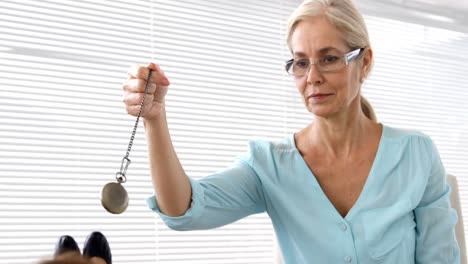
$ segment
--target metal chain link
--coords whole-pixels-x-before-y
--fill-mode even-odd
[[[120,171],[120,172],[116,173],[116,175],[117,181],[121,183],[126,182],[126,177],[125,175],[128,167],[131,162],[128,158],[132,147],[134,138],[136,134],[136,132],[141,114],[143,107],[144,102],[150,82],[149,80],[150,80],[152,74],[152,70],[149,70],[145,85],[144,92],[140,105],[140,107],[135,124],[133,130],[128,147],[127,152],[125,156],[122,160]]]
[[[137,117],[132,134],[130,140],[126,155],[127,159],[130,153],[131,149],[138,125],[141,114],[143,107],[144,102],[147,92],[150,83],[149,81],[151,77],[152,73],[152,70],[149,70],[149,71],[145,85],[144,92],[140,105],[140,108]]]

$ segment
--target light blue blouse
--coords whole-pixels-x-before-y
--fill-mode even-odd
[[[449,196],[450,189],[446,181],[446,174],[435,145],[430,138],[420,132],[398,129],[383,125],[383,131],[375,159],[363,189],[355,204],[344,218],[339,214],[326,196],[295,146],[293,134],[279,142],[251,141],[248,153],[239,157],[232,166],[221,172],[196,180],[189,178],[192,189],[192,204],[183,216],[170,217],[160,212],[154,195],[147,199],[148,206],[161,217],[167,226],[175,230],[191,230],[215,228],[231,223],[252,214],[267,212],[271,219],[277,236],[284,264],[334,263],[386,263],[391,264],[434,263],[459,264],[459,249],[455,238],[454,227],[457,221],[457,213],[450,207]]]

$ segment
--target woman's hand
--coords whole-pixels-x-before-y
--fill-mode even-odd
[[[124,82],[123,87],[124,92],[123,101],[125,104],[127,113],[134,116],[137,116],[139,111],[149,71],[150,70],[154,70],[149,81],[149,85],[141,113],[141,117],[147,120],[150,120],[159,118],[164,110],[165,98],[170,82],[159,67],[159,66],[151,62],[147,67],[140,65],[132,65],[128,73],[128,79]]]

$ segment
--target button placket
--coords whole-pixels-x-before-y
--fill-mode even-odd
[[[353,247],[355,247],[353,238],[352,237],[352,228],[351,230],[349,225],[348,227],[348,223],[346,220],[342,220],[337,224],[339,229],[343,232],[345,232],[348,234],[344,235],[349,238],[351,243],[352,243]],[[346,263],[352,263],[352,259],[351,255],[345,255],[344,258],[343,256],[343,261]],[[346,251],[349,254],[351,251],[346,250],[345,254],[346,254]],[[351,250],[351,248],[348,249]],[[348,231],[349,228],[349,233]]]

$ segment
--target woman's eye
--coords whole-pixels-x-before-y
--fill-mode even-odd
[[[296,67],[303,68],[307,68],[309,65],[309,61],[305,60],[298,60],[300,61],[295,61],[294,63]]]
[[[329,55],[331,56],[325,56],[320,59],[320,63],[323,64],[329,64],[337,62],[340,58],[341,57],[333,56]]]

